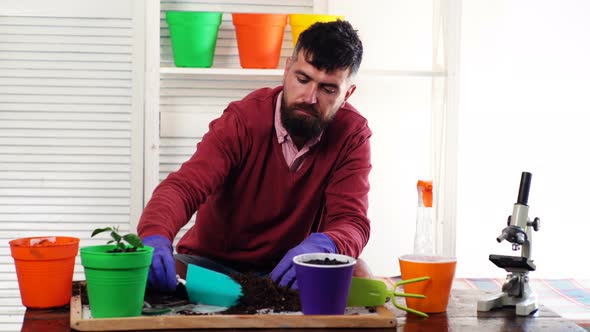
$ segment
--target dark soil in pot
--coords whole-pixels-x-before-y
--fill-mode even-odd
[[[327,257],[323,259],[316,259],[304,261],[303,263],[314,265],[344,265],[349,263],[347,262],[339,261],[336,259],[331,259]]]

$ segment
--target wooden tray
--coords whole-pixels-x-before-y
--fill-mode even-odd
[[[394,328],[396,324],[396,317],[393,312],[382,306],[376,307],[376,312],[368,314],[344,315],[318,315],[288,314],[218,315],[168,315],[113,318],[102,318],[96,319],[83,317],[83,309],[80,291],[74,290],[70,303],[70,327],[75,330],[84,331],[137,330],[182,329],[211,329],[234,328]]]

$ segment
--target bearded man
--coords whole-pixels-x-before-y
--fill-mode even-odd
[[[138,231],[145,244],[156,248],[148,279],[148,288],[163,292],[173,291],[177,286],[176,275],[186,274],[186,264],[195,264],[223,273],[255,273],[270,276],[278,285],[298,288],[292,260],[295,255],[316,252],[343,254],[357,258],[369,240],[370,222],[367,216],[370,162],[370,131],[366,119],[347,101],[356,89],[353,80],[360,66],[363,49],[361,40],[348,21],[340,21],[314,24],[300,35],[291,57],[287,59],[281,87],[257,89],[242,100],[230,103],[221,116],[212,122],[193,156],[157,186],[139,221]],[[178,242],[175,256],[172,244],[178,232],[196,212],[196,222]]]

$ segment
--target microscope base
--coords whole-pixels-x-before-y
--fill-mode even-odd
[[[530,314],[538,309],[538,304],[536,300],[536,296],[531,294],[524,298],[520,297],[512,297],[505,293],[499,293],[483,299],[478,301],[477,306],[477,311],[489,311],[494,308],[508,306],[515,306],[516,311],[516,315],[521,316],[526,316]]]

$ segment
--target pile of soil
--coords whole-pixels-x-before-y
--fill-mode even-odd
[[[243,274],[229,276],[241,285],[243,295],[238,299],[238,303],[224,311],[215,314],[229,314],[233,315],[244,314],[255,314],[264,309],[275,313],[286,312],[294,312],[301,311],[301,306],[299,296],[299,292],[286,287],[281,287],[274,283],[270,277],[261,277],[251,274]],[[175,292],[170,294],[153,293],[149,291],[145,293],[145,300],[153,306],[164,307],[169,307],[188,304],[188,295],[183,284],[179,284]],[[196,315],[197,313],[188,310],[184,310],[178,313],[185,315]]]
[[[279,286],[273,282],[270,277],[260,277],[250,274],[245,274],[241,275],[232,275],[231,277],[242,286],[242,291],[243,295],[238,299],[238,304],[221,313],[224,314],[255,314],[258,310],[265,309],[269,309],[275,312],[294,312],[301,311],[301,306],[299,296],[299,292],[286,287]]]

